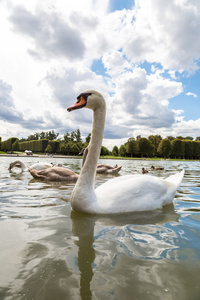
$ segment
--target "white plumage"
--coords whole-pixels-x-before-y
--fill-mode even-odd
[[[68,108],[68,111],[70,111],[84,107],[92,109],[94,111],[93,120],[92,135],[88,149],[88,154],[80,175],[71,196],[71,205],[73,210],[87,213],[102,214],[109,214],[124,213],[138,211],[146,211],[158,209],[167,204],[172,202],[177,189],[181,183],[184,175],[184,170],[165,179],[148,175],[127,175],[112,179],[94,189],[96,168],[101,148],[103,138],[106,110],[105,100],[100,93],[91,90],[80,94],[76,103]]]

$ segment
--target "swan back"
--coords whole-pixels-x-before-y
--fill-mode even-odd
[[[37,170],[30,168],[29,167],[29,171],[34,178],[49,181],[58,181],[56,182],[63,181],[67,181],[74,182],[78,180],[79,175],[72,171],[68,169],[61,167],[51,167],[53,168],[48,168],[41,170]]]
[[[137,211],[147,211],[151,210],[160,209],[164,205],[170,204],[173,201],[176,191],[180,184],[184,174],[184,170],[179,173],[174,175],[174,182],[171,175],[169,178],[169,180],[149,175],[127,175],[120,177],[115,178],[108,181],[100,186],[95,190],[99,209],[99,204],[101,207],[101,213],[121,213]]]
[[[36,163],[32,165],[29,167],[36,170],[41,170],[53,167],[53,164],[51,163]]]

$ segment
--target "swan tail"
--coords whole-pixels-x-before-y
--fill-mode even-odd
[[[40,174],[38,174],[38,171],[34,169],[30,168],[28,168],[29,171],[32,176],[37,179],[39,178],[40,180],[42,178],[43,180],[44,176]]]
[[[107,173],[111,173],[115,174],[119,172],[121,170],[122,166],[118,167],[115,167],[117,168],[107,170]]]
[[[173,175],[172,175],[165,179],[166,182],[173,183],[173,185],[175,185],[177,190],[178,186],[179,187],[182,181],[184,176],[185,170],[182,170],[182,171]]]

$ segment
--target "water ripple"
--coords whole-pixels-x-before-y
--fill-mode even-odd
[[[102,163],[123,165],[119,176],[127,174],[141,174],[142,167],[149,168],[152,164],[156,166],[161,165],[165,167],[164,171],[149,172],[151,174],[165,178],[184,168],[185,174],[183,181],[175,196],[174,203],[160,210],[112,216],[91,216],[71,212],[70,202],[70,195],[74,187],[74,183],[53,183],[34,180],[28,171],[23,173],[17,169],[12,172],[8,172],[8,167],[13,158],[5,157],[0,157],[0,228],[3,242],[0,247],[0,263],[1,267],[0,282],[0,299],[8,300],[13,299],[21,300],[30,299],[63,299],[101,299],[105,300],[132,299],[132,295],[137,299],[150,300],[161,299],[165,300],[174,299],[199,299],[200,291],[199,285],[200,271],[200,162],[176,161],[164,161],[132,160],[101,160]],[[58,159],[55,161],[79,173],[81,168],[81,159]],[[96,186],[112,178],[112,174],[107,176],[100,174],[96,178]],[[35,162],[35,158],[26,157],[22,158],[28,166]]]

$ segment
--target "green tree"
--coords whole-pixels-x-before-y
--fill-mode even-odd
[[[146,156],[147,156],[147,157],[152,155],[153,151],[153,147],[150,141],[146,138],[140,138],[138,141],[138,151],[141,156],[141,157]]]
[[[191,140],[186,140],[184,141],[185,147],[185,158],[190,159],[194,158],[193,157],[193,141]]]
[[[162,137],[159,135],[150,135],[148,138],[151,143],[153,147],[153,155],[156,156],[158,155],[157,148],[158,150],[158,144],[159,146],[161,139],[162,141]]]
[[[189,136],[185,136],[187,137],[184,139],[189,140],[193,141],[193,137]]]
[[[39,138],[39,134],[37,133],[33,134],[32,134],[28,136],[27,141],[36,140],[40,139]]]
[[[110,153],[108,149],[104,146],[101,146],[101,150],[100,155],[103,156],[111,154]]]
[[[65,143],[62,143],[60,146],[60,152],[63,154],[67,154],[67,148]]]
[[[17,139],[12,145],[12,150],[14,151],[18,151],[19,149],[19,140]]]
[[[76,132],[74,131],[72,131],[70,135],[70,141],[73,142],[75,141],[76,136]]]
[[[68,154],[72,154],[73,152],[73,143],[74,142],[70,141],[69,142],[65,144],[66,148],[66,153]]]
[[[114,146],[112,150],[112,155],[114,156],[118,156],[119,150],[117,146]]]
[[[91,134],[90,132],[86,138],[86,143],[89,144],[91,138]]]
[[[70,141],[70,133],[68,132],[67,131],[64,135],[64,142],[66,143]]]
[[[49,140],[56,140],[59,135],[59,133],[55,133],[53,129],[52,131],[46,132],[46,137],[45,138]]]
[[[136,141],[135,142],[135,138],[129,138],[127,144],[127,153],[131,155],[131,158],[134,154],[135,155],[135,157],[138,152],[138,145]]]
[[[167,140],[168,139],[171,141],[173,141],[175,138],[172,136],[167,136]]]
[[[121,145],[119,149],[119,155],[123,157],[125,157],[127,153],[126,150],[126,146],[125,145]]]
[[[76,155],[78,155],[80,151],[80,149],[77,144],[78,143],[73,143],[71,146],[71,154]]]
[[[82,142],[80,130],[78,128],[75,132],[75,141],[78,142]]]
[[[45,139],[46,137],[46,133],[45,132],[41,132],[39,135],[40,140],[41,139]]]
[[[194,141],[192,142],[193,144],[193,158],[195,159],[199,159],[200,157],[200,141]]]
[[[24,142],[28,140],[24,138],[22,138],[18,140],[20,141],[18,142]]]
[[[52,153],[52,147],[49,145],[48,145],[45,150],[46,153]]]
[[[170,156],[172,150],[172,146],[170,140],[166,138],[167,139],[162,139],[159,144],[158,149],[158,154],[162,157],[166,158]]]
[[[183,146],[185,146],[184,142],[180,139],[176,139],[171,142],[172,144],[172,155],[176,158],[183,158],[184,156],[185,147]]]

